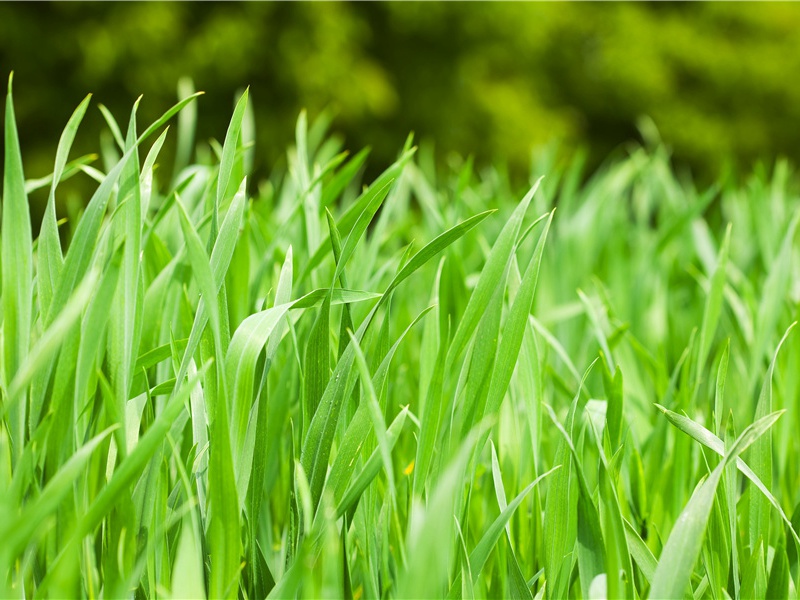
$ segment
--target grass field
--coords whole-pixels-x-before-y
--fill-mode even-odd
[[[111,133],[98,158],[68,156],[90,98],[80,104],[61,136],[52,178],[25,180],[10,87],[6,106],[2,217],[2,426],[0,436],[0,596],[12,598],[582,598],[793,598],[797,596],[800,512],[800,336],[791,330],[800,299],[798,180],[785,163],[702,190],[675,175],[664,148],[632,149],[587,178],[578,157],[564,169],[545,158],[532,166],[532,188],[523,198],[511,191],[501,170],[475,171],[468,160],[436,172],[430,153],[409,143],[376,181],[360,181],[367,151],[348,156],[322,120],[299,119],[287,173],[257,184],[246,180],[252,161],[253,126],[246,93],[239,99],[223,142],[195,142],[196,96],[189,96],[148,127],[136,123],[136,109],[120,124],[103,108]],[[80,214],[57,215],[58,182],[72,176],[97,179],[96,191]],[[27,194],[50,190],[39,235],[32,233]],[[160,166],[159,153],[168,135],[176,144],[176,163]]]

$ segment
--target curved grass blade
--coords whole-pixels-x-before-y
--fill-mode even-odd
[[[771,427],[781,415],[783,410],[766,416],[747,427],[726,453],[723,459],[705,481],[698,487],[681,513],[662,551],[651,586],[650,598],[682,598],[689,585],[696,561],[700,553],[707,524],[718,485],[724,468]]]
[[[673,412],[660,405],[656,404],[657,408],[662,412],[673,425],[704,446],[712,450],[720,456],[724,456],[725,446],[722,440],[700,424],[686,417]],[[782,519],[796,543],[800,548],[800,538],[777,500],[759,477],[742,458],[737,457],[733,463],[756,487],[773,507]]]
[[[37,278],[39,289],[40,312],[44,315],[48,314],[53,293],[63,267],[63,257],[57,223],[55,201],[55,194],[56,188],[62,177],[69,153],[79,126],[86,112],[91,98],[90,93],[74,111],[61,135],[56,153],[56,157],[51,186],[38,240],[38,257]]]
[[[490,554],[503,532],[509,520],[525,498],[540,481],[562,467],[558,465],[539,476],[518,494],[501,512],[487,529],[469,556],[469,563],[472,576],[472,585],[476,584]],[[454,582],[454,586],[459,584]]]

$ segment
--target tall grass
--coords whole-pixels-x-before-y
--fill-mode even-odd
[[[361,180],[366,151],[350,156],[326,133],[328,122],[300,116],[286,171],[264,182],[248,181],[254,138],[247,91],[239,98],[223,143],[196,144],[194,96],[190,94],[146,129],[139,126],[135,105],[125,125],[103,109],[114,143],[103,145],[99,164],[69,154],[90,98],[79,105],[61,137],[51,178],[25,179],[9,83],[6,107],[2,223],[2,427],[0,431],[0,596],[15,598],[258,598],[585,597],[714,598],[797,597],[800,512],[800,339],[789,330],[798,313],[798,186],[787,164],[703,191],[674,175],[665,148],[637,149],[609,162],[585,182],[579,157],[564,169],[545,159],[531,167],[537,178],[522,199],[511,193],[500,171],[475,172],[469,161],[436,173],[408,141],[393,165],[367,186]],[[73,174],[98,180],[81,214],[59,221],[57,184]],[[41,230],[32,236],[27,195],[42,187],[50,189]],[[179,151],[172,178],[158,164],[163,143],[175,134]],[[176,116],[177,134],[164,128]]]

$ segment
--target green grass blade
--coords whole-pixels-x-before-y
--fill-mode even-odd
[[[291,304],[282,304],[255,314],[244,320],[234,334],[226,356],[225,369],[231,392],[231,436],[235,452],[233,456],[234,466],[240,502],[244,502],[251,472],[254,446],[246,450],[247,424],[251,414],[255,373],[258,358],[273,333],[289,310]]]
[[[754,443],[749,453],[749,462],[754,472],[761,480],[767,489],[772,488],[773,476],[773,436],[769,430],[765,435]],[[749,535],[750,547],[754,549],[759,540],[763,540],[766,545],[770,538],[769,507],[764,496],[755,494],[750,501],[750,518]],[[771,362],[764,379],[755,410],[755,419],[763,418],[773,411],[772,382],[775,366],[780,350],[796,323],[795,321],[787,329],[777,346]]]
[[[473,583],[475,583],[483,568],[492,550],[499,539],[506,525],[513,514],[528,494],[538,483],[553,472],[560,468],[560,466],[556,466],[538,477],[519,493],[508,505],[492,523],[483,536],[470,555],[470,566],[473,577]]]
[[[178,114],[177,137],[177,146],[175,154],[175,162],[173,170],[173,187],[184,168],[188,166],[191,156],[193,148],[197,121],[197,107],[195,103],[190,103]],[[178,83],[178,98],[187,97],[191,97],[195,90],[193,81],[189,78],[181,78]]]
[[[29,355],[9,386],[8,403],[3,409],[3,413],[12,409],[19,397],[44,365],[48,363],[56,354],[65,338],[72,329],[95,291],[95,285],[98,279],[97,274],[93,272],[82,283],[59,316],[42,335],[31,350]]]
[[[78,282],[83,278],[90,264],[105,212],[115,186],[125,167],[139,145],[162,126],[176,113],[201,94],[196,94],[175,105],[140,135],[133,147],[127,150],[121,159],[107,174],[91,198],[76,228],[72,241],[65,257],[62,273],[54,292],[50,310],[47,316],[47,322],[51,322],[57,313],[63,308]]]
[[[785,547],[781,542],[775,550],[771,568],[765,597],[778,600],[786,600],[789,596],[789,589],[790,571]]]
[[[27,357],[30,345],[33,285],[32,236],[28,202],[24,187],[24,176],[12,95],[13,73],[9,78],[5,112],[4,161],[2,207],[2,298],[3,322],[3,365],[6,382],[11,381],[17,374]],[[12,408],[8,423],[14,461],[19,457],[26,442],[27,401],[23,396]]]
[[[398,598],[418,598],[444,595],[453,558],[450,540],[454,539],[454,522],[456,491],[462,484],[463,473],[473,448],[486,425],[484,424],[475,429],[464,443],[431,492],[427,506],[423,506],[420,502],[415,502],[409,520],[409,532],[407,540],[409,564],[399,578],[397,592]],[[444,546],[438,543],[442,540],[448,540],[448,544]]]
[[[577,543],[576,550],[581,588],[587,594],[592,582],[597,576],[605,573],[606,561],[606,553],[599,512],[594,503],[593,496],[588,485],[580,459],[570,436],[559,422],[551,407],[547,404],[545,407],[552,422],[561,435],[571,454],[574,466],[578,475],[579,491],[577,506]]]
[[[194,276],[200,290],[203,303],[207,307],[216,344],[221,351],[221,318],[218,301],[218,294],[211,268],[210,261],[203,244],[182,204],[178,198],[176,203],[179,209],[180,221],[186,244],[187,252],[193,270]]]
[[[627,520],[624,523],[627,542],[631,556],[647,581],[652,582],[657,566],[657,561],[650,549],[638,533]]]
[[[522,221],[529,205],[541,181],[541,177],[519,204],[499,235],[483,268],[477,285],[471,296],[461,320],[455,332],[446,363],[451,366],[465,352],[468,341],[472,335],[505,270],[509,260],[521,227]]]
[[[343,512],[350,508],[342,499],[347,489],[348,502],[357,500],[362,490],[354,483],[350,483],[356,464],[356,457],[369,433],[371,417],[366,405],[359,405],[343,437],[326,482],[326,490],[330,490],[334,500]],[[402,341],[412,329],[433,307],[429,307],[419,314],[397,339],[385,356],[373,377],[372,384],[375,390],[382,390],[385,385],[389,367]],[[378,472],[382,458],[378,450],[368,461],[357,478],[360,485],[366,486]],[[387,432],[387,439],[391,442],[393,429],[398,427],[399,414]],[[404,414],[408,409],[404,409],[400,414]],[[374,474],[367,468],[374,469]]]
[[[392,182],[398,178],[406,165],[415,153],[413,149],[406,152],[394,163],[387,169],[356,199],[339,219],[337,224],[339,231],[347,235],[348,240],[356,223],[363,214],[365,219],[364,210],[370,205],[375,203],[377,195],[385,190],[387,194]],[[315,267],[316,268],[332,249],[330,242],[328,239],[321,241],[298,279],[303,282]],[[349,258],[343,262],[343,268]]]
[[[242,128],[242,124],[247,106],[249,94],[249,87],[242,94],[236,104],[232,118],[227,131],[223,147],[222,158],[220,162],[216,193],[216,206],[219,207],[223,205],[230,181]]]
[[[337,515],[341,516],[352,510],[362,496],[365,490],[378,474],[382,465],[386,468],[386,461],[383,447],[378,447],[366,462],[361,470],[343,494],[337,506]],[[392,423],[386,430],[386,448],[391,452],[397,440],[405,425],[408,412],[407,408],[401,411]],[[364,415],[369,411],[365,410]],[[333,468],[331,472],[333,477]]]
[[[80,104],[75,110],[62,133],[57,149],[55,163],[50,190],[38,240],[38,256],[37,275],[40,309],[41,314],[48,315],[52,296],[63,266],[63,257],[57,223],[55,200],[55,194],[56,188],[63,175],[67,159],[79,126],[86,112],[91,98],[91,93]]]
[[[791,277],[792,248],[794,247],[794,238],[800,218],[800,209],[797,209],[788,227],[783,239],[777,256],[770,267],[768,276],[763,285],[762,299],[759,303],[756,317],[755,338],[753,343],[749,373],[751,377],[750,386],[752,387],[760,371],[760,367],[768,348],[781,314],[781,309],[788,294]]]
[[[378,448],[389,483],[389,493],[392,498],[396,495],[395,480],[391,455],[391,447],[387,435],[387,430],[383,415],[367,364],[361,347],[352,332],[348,332],[355,351],[356,364],[365,392],[367,405],[378,444]]]
[[[720,312],[722,307],[723,292],[727,277],[727,267],[732,225],[728,224],[723,242],[717,258],[717,265],[711,278],[710,288],[704,308],[697,355],[695,383],[695,388],[699,383],[718,324]]]
[[[330,311],[330,294],[326,294],[310,332],[304,359],[304,375],[303,431],[307,430],[308,426],[317,410],[327,384],[330,373],[330,347],[329,343],[330,333],[329,329]]]
[[[115,391],[115,399],[118,404],[117,411],[121,418],[121,431],[127,431],[124,406],[129,396],[133,368],[138,350],[141,330],[141,304],[138,299],[140,290],[140,260],[142,224],[139,154],[134,150],[137,130],[136,122],[139,100],[132,107],[124,149],[134,153],[121,172],[118,194],[120,207],[119,218],[114,220],[115,233],[123,242],[122,266],[119,283],[121,293],[115,296],[109,326],[108,360],[111,378]],[[127,448],[122,444],[118,444],[120,454],[124,457]]]
[[[506,392],[518,360],[519,353],[533,303],[533,299],[537,284],[545,244],[552,220],[552,211],[545,224],[532,257],[527,267],[515,299],[511,307],[503,329],[496,362],[491,378],[489,389],[485,415],[491,415],[499,411],[500,405]]]
[[[363,210],[356,220],[342,247],[341,255],[337,263],[336,270],[333,279],[334,282],[339,279],[345,267],[355,251],[357,245],[366,231],[375,214],[380,207],[390,190],[393,182],[390,180],[386,184],[379,188],[372,186],[368,192],[366,197],[367,201]]]
[[[505,535],[508,551],[508,569],[509,580],[508,584],[509,596],[515,600],[532,600],[532,595],[525,578],[521,570],[518,560],[513,548],[511,530],[508,521],[505,526]],[[491,444],[492,458],[492,473],[498,505],[501,511],[504,511],[508,505],[499,464],[494,444]]]
[[[558,444],[553,464],[562,466],[550,481],[545,504],[544,523],[544,572],[547,583],[547,598],[560,598],[566,594],[569,573],[571,569],[573,549],[577,535],[577,504],[576,483],[572,474],[575,467],[567,439],[562,439]],[[577,393],[573,399],[563,427],[571,438],[575,422],[579,399],[586,380],[597,359],[594,360],[581,379]]]

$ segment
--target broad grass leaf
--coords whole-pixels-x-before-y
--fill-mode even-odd
[[[202,559],[202,547],[190,519],[184,516],[173,565],[172,592],[169,597],[174,599],[205,600],[206,596],[204,581],[204,571]]]
[[[141,315],[142,306],[139,300],[142,223],[140,168],[137,150],[135,146],[137,130],[136,119],[139,103],[138,98],[132,108],[124,147],[124,151],[133,153],[121,172],[117,196],[119,204],[117,218],[112,220],[115,237],[123,241],[122,267],[118,284],[121,293],[114,295],[109,322],[109,340],[107,346],[108,361],[111,379],[115,392],[114,398],[118,404],[117,411],[121,416],[121,430],[126,432],[124,405],[129,396],[135,360],[138,351],[142,320]],[[123,458],[127,451],[124,445],[118,444],[120,454]]]
[[[330,330],[329,326],[331,297],[328,293],[324,299],[309,334],[304,360],[304,393],[303,416],[303,431],[305,432],[316,411],[325,389],[330,375],[330,348],[329,344]]]
[[[179,199],[177,205],[179,209],[180,221],[185,240],[187,252],[193,271],[195,279],[202,295],[203,303],[207,307],[216,344],[221,349],[221,318],[218,301],[218,288],[215,284],[208,256],[197,232]],[[199,307],[197,313],[202,313]]]
[[[766,594],[764,597],[779,600],[786,600],[789,596],[790,567],[787,558],[785,545],[782,543],[776,547],[769,575]]]
[[[12,93],[13,72],[9,77],[5,111],[3,191],[2,198],[2,248],[0,253],[2,261],[3,363],[6,382],[12,381],[28,356],[30,344],[32,317],[33,275],[33,245],[28,200],[25,190],[25,181],[15,117]],[[26,441],[27,398],[23,397],[12,405],[8,420],[13,455],[18,458]]]
[[[624,418],[624,410],[623,379],[622,372],[618,364],[616,367],[613,377],[605,361],[603,361],[603,383],[607,398],[606,413],[606,426],[608,430],[610,446],[612,452],[616,451],[622,442],[622,437]]]
[[[632,525],[626,520],[624,524],[627,543],[632,558],[641,571],[647,582],[652,582],[657,566],[657,561],[650,549]]]
[[[177,121],[177,137],[172,185],[174,186],[184,169],[189,163],[193,149],[197,120],[197,107],[196,103],[190,103],[179,113]],[[179,98],[192,96],[195,92],[194,82],[189,77],[183,77],[178,82],[177,89]]]
[[[256,413],[252,469],[249,481],[247,500],[248,519],[251,526],[251,537],[255,539],[261,515],[261,509],[267,475],[268,464],[275,465],[275,461],[270,459],[278,455],[280,434],[289,411],[289,399],[280,394],[270,397],[267,392],[267,378],[277,351],[279,342],[286,327],[285,319],[275,329],[269,338],[261,380],[256,391],[257,399],[253,409]],[[293,251],[291,245],[287,250],[285,259],[279,275],[274,304],[278,306],[290,301],[292,292],[293,276]],[[258,551],[251,542],[251,556]],[[256,561],[260,564],[263,559]],[[257,569],[261,572],[261,565]]]
[[[243,504],[249,482],[253,448],[244,454],[247,428],[253,402],[253,392],[257,359],[263,350],[271,335],[286,315],[292,304],[286,303],[260,312],[245,319],[234,334],[229,347],[225,365],[226,376],[230,387],[232,412],[231,422],[232,440],[235,451],[233,460],[240,500]]]

